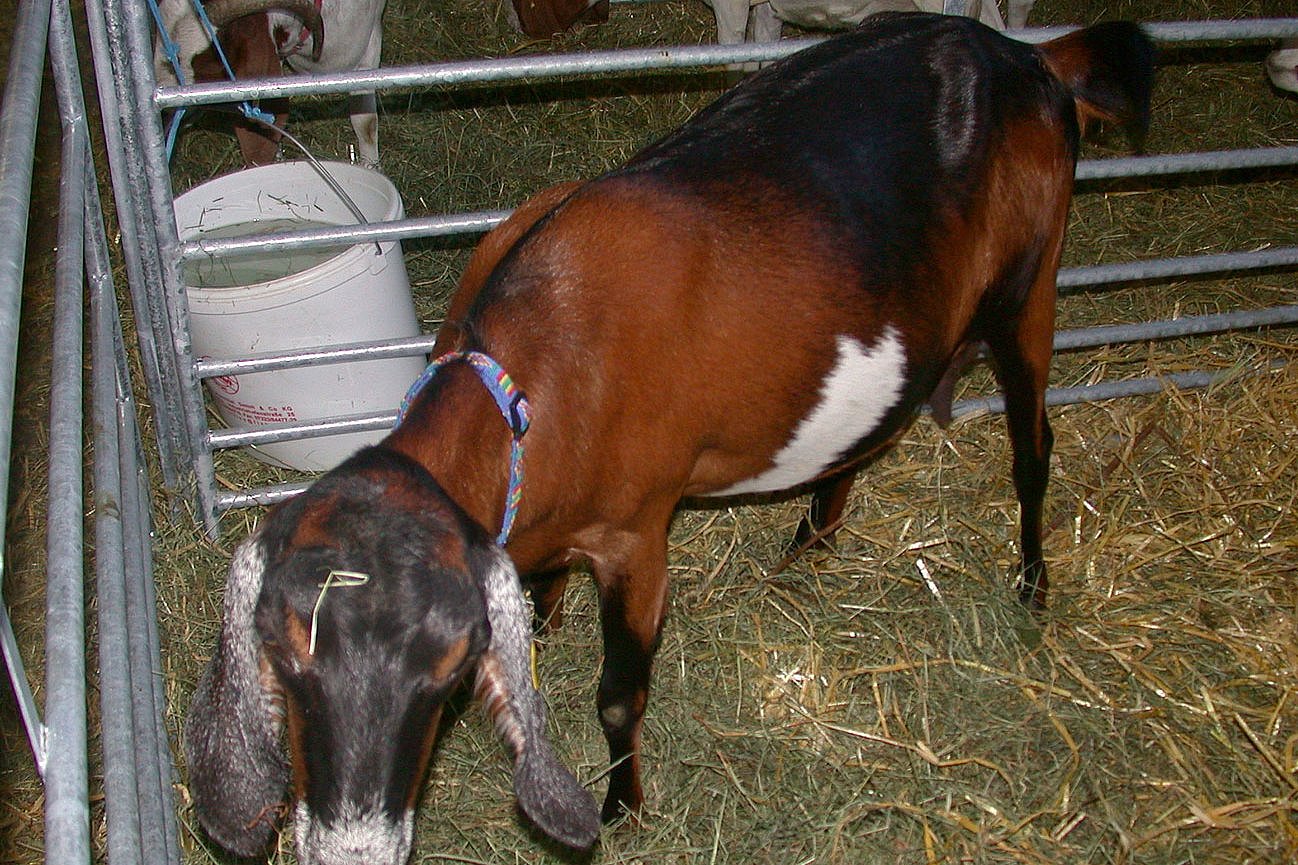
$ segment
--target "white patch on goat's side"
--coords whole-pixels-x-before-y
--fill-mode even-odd
[[[830,467],[852,447],[876,429],[887,412],[897,404],[905,379],[905,352],[897,330],[888,326],[873,346],[867,349],[855,338],[843,334],[837,337],[837,362],[820,385],[820,400],[798,425],[792,438],[773,458],[771,467],[759,475],[708,495],[726,496],[780,491],[811,480]]]
[[[362,813],[353,805],[345,805],[332,826],[325,828],[314,816],[305,802],[300,800],[295,807],[294,824],[298,861],[303,865],[351,865],[356,862],[371,865],[405,865],[410,855],[413,838],[413,811],[407,810],[399,822],[393,823],[378,811],[368,810]]]

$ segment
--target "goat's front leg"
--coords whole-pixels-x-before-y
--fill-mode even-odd
[[[660,531],[634,536],[618,560],[593,562],[599,589],[605,658],[596,702],[612,765],[602,817],[608,823],[625,814],[635,816],[643,802],[639,751],[642,721],[647,701],[652,662],[660,641],[667,596],[666,529],[665,522]]]
[[[529,593],[533,603],[535,631],[541,633],[557,631],[563,624],[563,600],[569,577],[569,570],[566,566],[562,568],[528,576]]]

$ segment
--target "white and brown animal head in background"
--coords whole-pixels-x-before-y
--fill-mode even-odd
[[[318,5],[312,0],[211,0],[206,7],[236,80],[281,75],[284,66],[297,73],[338,72],[374,69],[380,64],[382,45],[382,18],[386,0],[349,0]],[[194,10],[191,0],[158,0],[162,25],[177,48],[177,65],[184,82],[223,80],[228,76]],[[377,101],[373,91],[360,91],[350,96],[348,110],[357,139],[356,156],[362,164],[373,166],[379,163]],[[251,121],[241,121],[235,124],[245,163],[253,165],[272,161],[278,148],[279,133]],[[155,77],[160,84],[176,84],[176,75],[159,39],[154,52]],[[286,120],[284,102],[277,100],[274,109],[279,127]]]
[[[505,6],[511,25],[533,39],[545,39],[568,30],[578,24],[593,24],[607,22],[609,15],[609,0],[513,0]]]
[[[555,758],[544,735],[544,707],[529,673],[530,619],[513,564],[416,463],[389,451],[371,447],[271,514],[263,527],[240,546],[231,565],[218,646],[194,694],[184,731],[190,788],[200,822],[218,844],[245,857],[265,852],[287,807],[291,780],[298,860],[309,865],[351,862],[391,865],[405,863],[411,849],[414,810],[445,701],[460,683],[476,672],[476,691],[515,756],[514,784],[520,807],[546,834],[574,848],[589,848],[598,834],[595,800]],[[347,574],[340,586],[331,575]]]

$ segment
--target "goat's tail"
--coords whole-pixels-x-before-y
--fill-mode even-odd
[[[1093,121],[1115,122],[1123,126],[1138,149],[1148,128],[1155,62],[1155,50],[1152,42],[1139,25],[1129,22],[1106,22],[1073,32],[1038,46],[1045,62],[1053,74],[1068,87],[1075,99],[1079,124],[1084,134]]]

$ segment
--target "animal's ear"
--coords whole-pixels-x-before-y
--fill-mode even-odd
[[[297,17],[312,36],[312,61],[319,62],[325,38],[323,17],[318,4],[310,0],[213,0],[206,5],[206,14],[215,28],[219,29],[242,17],[262,12],[277,11]]]
[[[199,821],[216,843],[241,856],[262,854],[274,837],[288,785],[289,770],[280,741],[282,707],[279,696],[267,691],[262,647],[254,625],[254,614],[262,586],[267,557],[258,533],[243,541],[233,557],[227,582],[221,630],[216,650],[197,686],[187,716],[184,735],[190,790]]]
[[[487,561],[483,581],[492,639],[478,666],[476,690],[499,732],[515,753],[514,786],[520,808],[543,832],[563,844],[582,850],[590,848],[599,836],[599,813],[593,796],[556,757],[545,734],[545,712],[543,699],[533,686],[530,659],[531,621],[516,571],[505,552],[492,545],[484,557]]]

